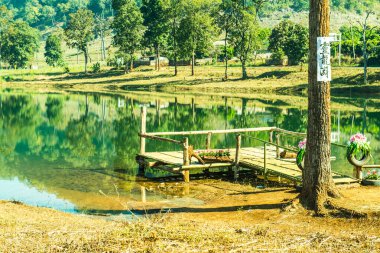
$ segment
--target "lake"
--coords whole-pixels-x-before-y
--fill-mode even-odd
[[[222,129],[274,126],[293,131],[306,132],[307,119],[306,98],[294,96],[276,96],[276,99],[265,99],[262,94],[256,98],[233,97],[194,95],[177,95],[143,92],[126,93],[121,96],[92,94],[26,94],[19,91],[4,90],[0,94],[0,199],[18,201],[31,205],[55,208],[62,211],[76,213],[112,213],[125,212],[129,202],[141,202],[143,195],[150,202],[165,203],[169,206],[198,205],[203,203],[195,198],[181,194],[169,194],[162,191],[147,190],[141,186],[149,181],[136,176],[138,171],[135,156],[139,150],[140,107],[148,106],[147,131],[168,131]],[[380,113],[378,101],[359,98],[336,97],[332,99],[332,142],[346,144],[350,136],[358,132],[364,132],[371,142],[373,153],[373,163],[380,163]],[[350,175],[353,167],[345,160],[345,149],[333,147],[332,153],[337,159],[332,162],[333,170]],[[213,137],[212,146],[220,148],[234,148],[235,135],[220,135]],[[172,145],[148,140],[147,151],[176,149]],[[190,137],[190,143],[200,149],[204,148],[205,141],[199,137]],[[168,174],[157,171],[147,171],[147,177],[163,177]],[[299,138],[281,139],[284,145],[297,145]],[[244,139],[243,146],[262,145],[251,139]],[[254,136],[264,139],[269,138],[263,132]]]

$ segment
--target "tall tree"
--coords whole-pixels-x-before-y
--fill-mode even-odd
[[[65,30],[66,41],[69,47],[73,48],[77,48],[77,50],[83,52],[85,60],[85,73],[87,73],[87,67],[89,55],[88,48],[88,44],[94,37],[94,14],[90,10],[84,9],[80,9],[75,13],[70,14],[70,19],[67,26]]]
[[[149,47],[153,47],[155,49],[156,57],[156,70],[160,71],[160,50],[166,41],[169,34],[169,0],[143,0],[141,10],[144,20],[144,26],[146,26],[146,31],[144,35],[144,44]]]
[[[3,6],[0,6],[0,69],[2,68],[2,64],[1,66],[2,60],[2,48],[4,32],[5,32],[13,19],[13,15],[12,11],[8,10],[6,6],[5,5],[1,5]]]
[[[168,38],[169,51],[174,62],[174,75],[177,76],[178,72],[177,64],[178,50],[179,50],[178,43],[178,35],[179,25],[181,20],[183,16],[182,14],[183,12],[182,4],[183,0],[169,0],[169,9],[168,7],[169,12],[168,13],[170,29],[170,35]]]
[[[368,20],[370,16],[374,14],[374,12],[370,10],[367,10],[365,13],[365,17],[363,21],[358,21],[359,24],[361,29],[362,40],[363,46],[362,44],[363,58],[363,62],[364,78],[363,80],[365,85],[368,81],[368,73],[367,75],[368,70],[367,69],[368,65],[368,61],[367,42],[368,37],[367,39],[368,34],[376,27],[372,27],[372,29],[368,24]]]
[[[9,24],[2,35],[1,44],[2,59],[9,63],[10,66],[17,68],[22,68],[26,67],[28,63],[32,60],[39,47],[39,42],[40,38],[37,30],[32,28],[25,22],[21,20],[18,20]]]
[[[114,32],[113,44],[118,47],[120,52],[128,56],[129,63],[131,70],[133,67],[133,58],[136,51],[141,48],[141,44],[145,30],[143,23],[143,19],[142,14],[136,4],[135,0],[114,0],[113,5],[115,12],[115,16],[113,22],[111,26]],[[129,72],[128,71],[128,61],[126,61],[125,68],[125,73]]]
[[[318,214],[324,214],[324,205],[328,195],[338,196],[338,194],[335,189],[331,174],[331,167],[330,160],[331,152],[330,148],[331,142],[331,127],[330,104],[330,82],[319,82],[317,70],[317,37],[328,37],[330,28],[330,13],[329,0],[310,0],[309,29],[309,34],[310,38],[309,43],[309,67],[308,74],[309,78],[308,97],[308,119],[307,142],[305,162],[305,168],[303,172],[303,186],[301,196],[301,203],[307,208],[313,210]]]
[[[184,16],[181,20],[179,25],[178,36],[178,45],[180,49],[181,56],[185,59],[191,59],[191,73],[192,77],[195,73],[194,70],[196,54],[203,55],[208,53],[212,47],[212,40],[215,35],[215,27],[212,19],[209,13],[212,2],[208,1],[193,0],[189,0],[184,3]]]
[[[55,66],[53,67],[59,66],[63,66],[64,64],[62,49],[61,44],[61,37],[56,34],[52,34],[50,35],[49,35],[46,41],[45,50],[44,56],[45,56],[46,61],[49,66]]]
[[[288,57],[289,65],[296,65],[300,63],[303,58],[305,58],[308,52],[308,32],[307,28],[289,21],[281,21],[277,26],[273,28],[272,32],[269,38],[269,45],[268,49],[272,51],[277,53],[284,54]]]
[[[233,0],[222,0],[222,1],[219,6],[216,13],[216,22],[221,31],[224,33],[224,50],[225,72],[225,80],[229,79],[228,78],[228,44],[229,38],[233,25],[233,14],[234,16]]]
[[[247,70],[246,67],[247,63],[253,54],[260,46],[259,28],[257,22],[256,17],[256,13],[255,8],[244,1],[243,2],[235,0],[233,6],[233,13],[234,11],[233,20],[233,27],[231,33],[231,41],[235,51],[235,53],[240,60],[242,67],[242,78],[244,79],[248,78]]]

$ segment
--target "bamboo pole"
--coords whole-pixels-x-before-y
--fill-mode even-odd
[[[189,145],[188,138],[186,137],[183,142],[183,164],[184,166],[188,166],[190,165],[189,152]],[[184,170],[183,173],[185,183],[189,183],[190,181],[190,175],[189,170]]]
[[[279,148],[280,144],[280,136],[282,136],[278,133],[275,138],[276,138],[276,158],[279,158],[280,156],[280,146]]]
[[[241,136],[239,133],[236,137],[236,148],[235,157],[234,174],[234,179],[237,180],[238,178],[239,165],[240,159],[241,143]]]
[[[267,183],[268,179],[267,175],[268,177],[267,164],[267,143],[264,143],[264,179],[266,185]]]
[[[147,139],[157,140],[161,141],[174,143],[176,144],[180,144],[184,143],[182,141],[178,141],[173,139],[161,137],[155,136],[153,136],[149,134],[139,134],[139,136],[144,138]]]
[[[146,121],[147,111],[146,107],[142,107],[141,110],[141,119],[140,132],[140,154],[144,154],[145,153],[146,139],[143,137],[141,135],[144,135],[146,132]]]
[[[207,135],[206,144],[206,148],[207,150],[211,149],[211,138],[212,134],[210,131]]]
[[[193,131],[173,132],[158,132],[148,133],[151,135],[162,136],[169,135],[173,136],[178,135],[186,136],[184,135],[207,135],[211,132],[213,134],[235,133],[257,132],[274,131],[276,131],[277,127],[262,127],[258,128],[254,128],[238,129],[216,130],[209,130]]]

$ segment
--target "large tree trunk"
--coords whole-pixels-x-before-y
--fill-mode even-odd
[[[329,37],[329,25],[330,15],[329,0],[310,0],[310,5],[309,24],[310,28],[309,33],[309,68],[308,107],[308,120],[307,143],[305,161],[305,168],[303,172],[303,185],[301,197],[301,203],[308,209],[314,210],[318,214],[324,214],[324,204],[329,194],[336,196],[337,194],[331,175],[331,166],[330,161],[331,149],[330,151],[331,139],[330,96],[330,82],[317,82],[317,37]]]

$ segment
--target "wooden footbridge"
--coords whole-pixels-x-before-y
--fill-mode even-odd
[[[284,135],[295,136],[300,138],[305,138],[306,134],[288,131],[274,127],[268,127],[241,129],[217,130],[194,131],[174,132],[164,132],[146,133],[146,108],[142,107],[141,114],[140,151],[136,158],[141,170],[149,167],[167,171],[174,174],[182,174],[185,182],[190,182],[190,172],[193,170],[207,170],[213,168],[227,168],[233,172],[235,178],[238,177],[239,170],[243,168],[256,171],[262,174],[266,180],[270,176],[274,176],[286,179],[296,184],[302,182],[302,172],[297,166],[294,158],[280,158],[280,151],[285,150],[293,153],[298,151],[288,147],[281,146],[280,137]],[[230,150],[230,161],[214,162],[202,164],[198,160],[191,157],[192,153],[192,147],[189,143],[189,136],[200,135],[205,136],[205,150],[211,151],[211,137],[218,134],[236,134],[236,144],[234,149]],[[146,152],[145,148],[147,139],[169,143],[173,143],[179,146],[182,151],[170,151]],[[358,182],[359,180],[346,175],[333,172],[333,179],[336,184],[349,184]],[[242,147],[242,138],[251,138],[263,144],[258,147]],[[248,133],[258,133],[261,132],[268,132],[269,140],[264,140],[248,135]],[[182,140],[169,139],[168,136],[181,136]]]

